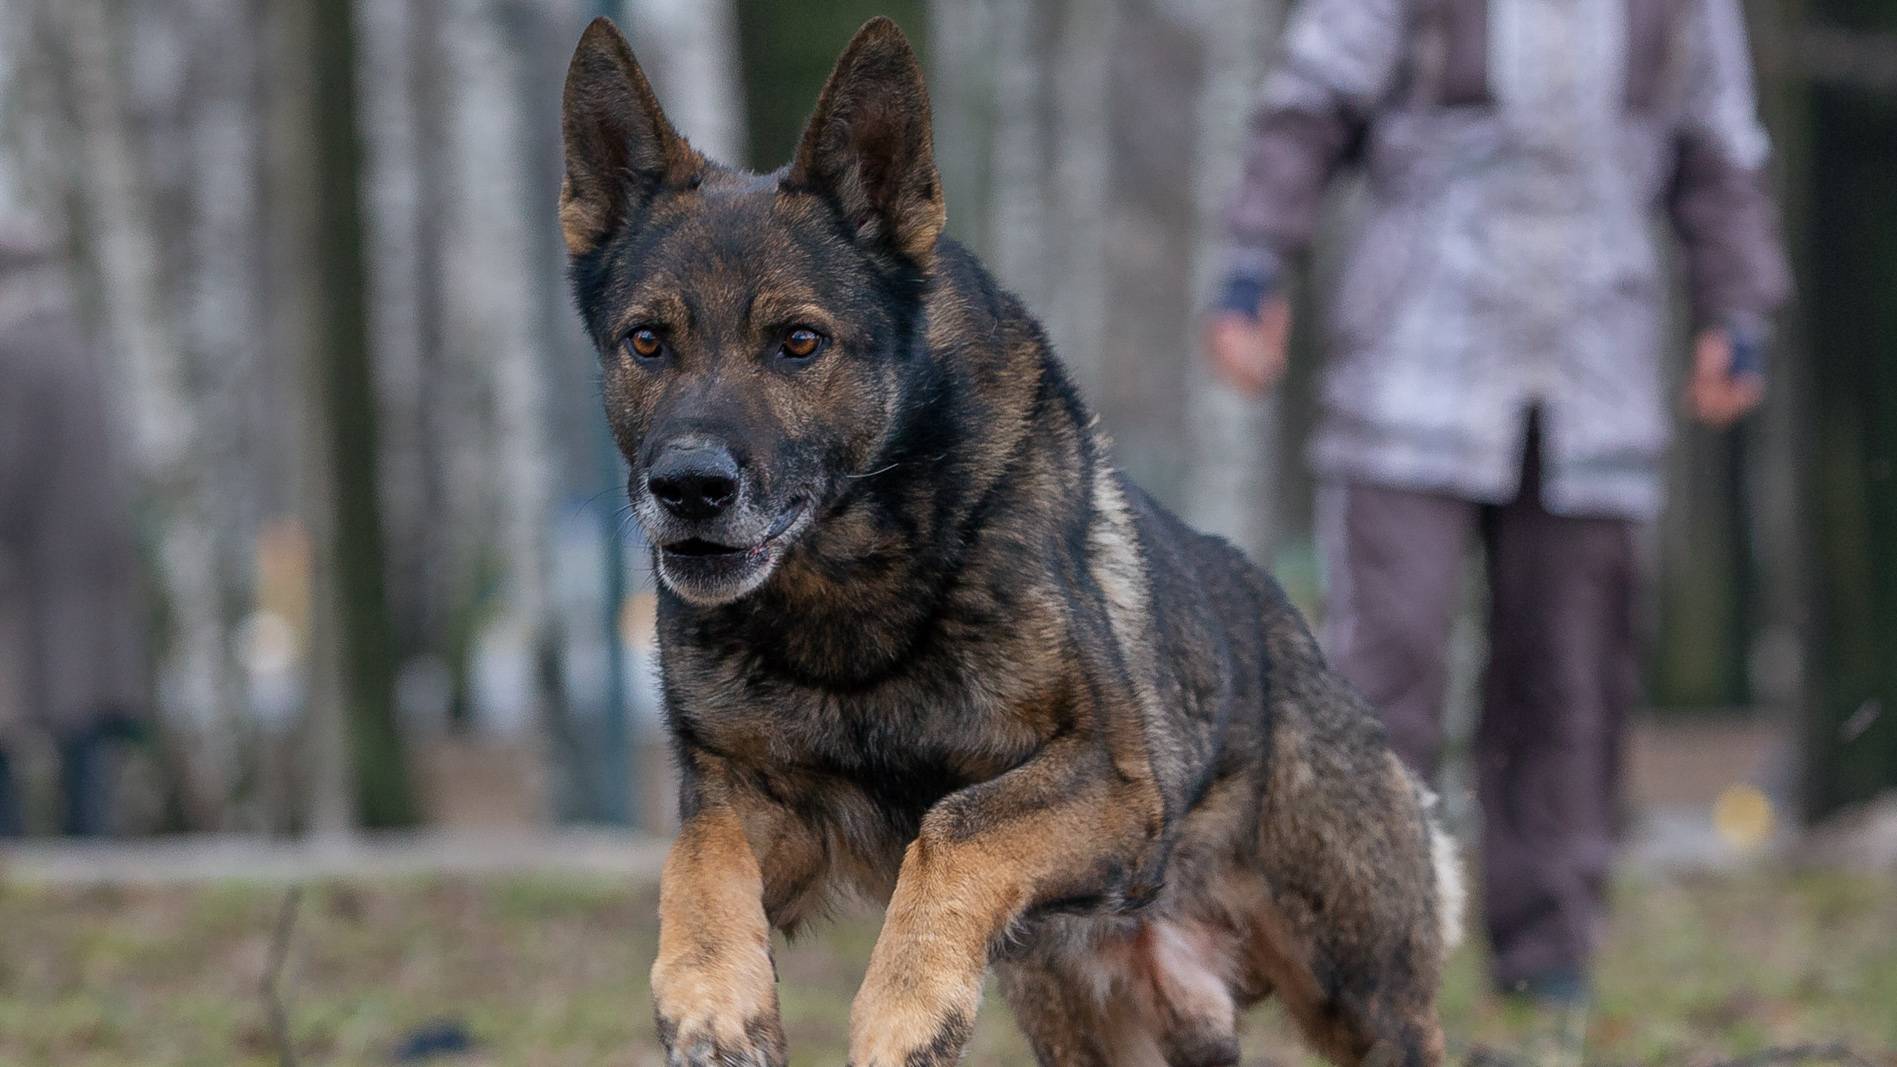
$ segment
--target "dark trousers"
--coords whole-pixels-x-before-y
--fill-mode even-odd
[[[1482,906],[1497,982],[1504,986],[1561,971],[1586,972],[1604,917],[1625,714],[1636,692],[1638,651],[1635,635],[1636,525],[1627,520],[1555,516],[1540,506],[1538,444],[1531,433],[1519,498],[1506,505],[1485,505],[1442,495],[1350,483],[1327,484],[1319,503],[1319,535],[1331,589],[1324,640],[1332,662],[1384,715],[1395,750],[1426,779],[1433,779],[1441,753],[1449,635],[1461,594],[1466,552],[1478,536],[1485,550],[1489,595],[1489,661],[1473,756],[1481,823]]]
[[[20,836],[24,831],[25,820],[20,805],[20,800],[13,774],[10,754],[0,748],[0,839]]]

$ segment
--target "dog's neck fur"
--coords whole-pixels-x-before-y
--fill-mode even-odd
[[[1066,458],[1071,479],[1056,500],[1086,495],[1081,470],[1096,458],[1090,419],[1036,322],[1014,296],[1002,290],[968,251],[946,239],[940,244],[922,300],[915,354],[904,387],[921,400],[904,405],[918,414],[947,404],[982,408],[981,419],[916,418],[893,429],[880,455],[838,497],[762,589],[734,604],[699,609],[668,594],[663,599],[673,632],[694,642],[740,648],[767,668],[822,688],[845,690],[873,685],[925,650],[938,615],[958,586],[983,580],[982,556],[998,551],[988,517],[1005,494],[1014,520],[1004,539],[1013,550],[1070,543],[1058,528],[1072,509],[1028,502],[1049,499],[1046,490],[1010,481],[1046,482],[1048,460]],[[929,435],[929,427],[978,425],[988,432],[983,437]],[[851,634],[847,647],[809,636]],[[959,339],[984,338],[978,347]]]

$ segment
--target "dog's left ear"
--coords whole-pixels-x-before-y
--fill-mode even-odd
[[[821,190],[835,197],[861,241],[894,249],[926,268],[945,223],[945,207],[933,154],[930,109],[922,70],[912,47],[894,21],[878,16],[864,25],[844,50],[822,92],[785,181],[786,187]]]

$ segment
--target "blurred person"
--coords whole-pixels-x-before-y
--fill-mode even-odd
[[[1497,989],[1555,1006],[1582,1005],[1604,913],[1623,722],[1636,690],[1637,538],[1660,509],[1670,331],[1660,222],[1670,220],[1690,294],[1694,352],[1684,403],[1701,422],[1725,427],[1762,399],[1761,346],[1789,283],[1764,177],[1768,142],[1757,120],[1739,0],[1300,0],[1252,123],[1241,185],[1229,218],[1232,253],[1205,339],[1214,368],[1240,390],[1266,391],[1284,372],[1290,316],[1284,275],[1312,240],[1324,191],[1348,167],[1364,175],[1362,214],[1328,302],[1327,361],[1310,458],[1319,480],[1318,537],[1329,590],[1324,642],[1336,665],[1382,710],[1396,751],[1427,776],[1439,763],[1447,645],[1469,544],[1486,548],[1491,652],[1473,761],[1481,818],[1483,908]]]
[[[131,507],[131,485],[106,408],[112,383],[101,351],[85,341],[74,311],[63,262],[52,243],[25,227],[0,221],[0,642],[0,755],[0,835],[23,831],[16,755],[29,729],[49,734],[59,753],[64,829],[71,834],[101,834],[111,826],[108,744],[136,723],[146,684],[142,632],[147,620],[140,592]]]

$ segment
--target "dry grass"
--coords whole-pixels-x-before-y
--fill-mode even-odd
[[[478,1051],[455,1063],[544,1065],[657,1064],[644,977],[653,949],[653,892],[604,880],[508,878],[322,885],[305,893],[282,982],[298,1059],[304,1065],[387,1063],[399,1035],[435,1019],[459,1019],[474,1033]],[[1833,874],[1754,874],[1736,878],[1626,884],[1604,968],[1588,1058],[1592,1063],[1696,1065],[1801,1043],[1848,1045],[1877,1067],[1897,1067],[1897,892],[1888,878]],[[0,1065],[274,1064],[269,1012],[260,991],[282,898],[281,889],[233,885],[207,889],[53,891],[0,887]],[[779,953],[782,998],[796,1063],[842,1063],[848,997],[866,957],[876,926],[866,918],[840,924]],[[1456,1047],[1515,1055],[1539,1024],[1486,996],[1472,949],[1454,964],[1443,1010]],[[985,1012],[967,1063],[991,1065],[1028,1062],[999,1003]],[[1300,1064],[1274,1011],[1266,1007],[1247,1027],[1249,1062]]]

